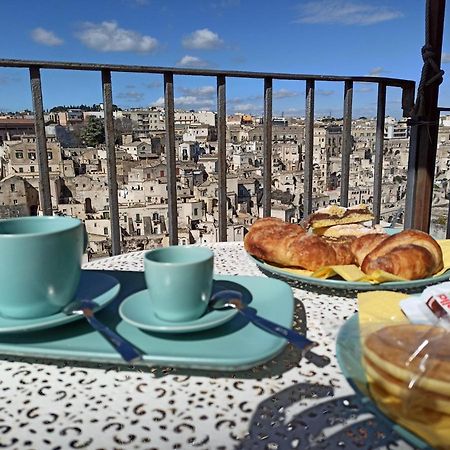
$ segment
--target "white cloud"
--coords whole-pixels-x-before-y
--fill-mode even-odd
[[[152,81],[150,82],[145,84],[145,88],[146,87],[150,89],[158,88],[162,87],[162,83],[159,81]]]
[[[202,86],[200,87],[194,88],[180,87],[180,91],[186,96],[204,97],[208,98],[214,96],[216,92],[216,88],[213,86]]]
[[[180,66],[190,68],[203,68],[208,67],[209,63],[197,57],[188,55],[184,55],[175,65]]]
[[[40,27],[39,27],[32,30],[31,35],[33,40],[38,43],[49,46],[57,46],[62,45],[64,41],[58,37],[53,32]]]
[[[283,108],[283,110],[278,111],[274,111],[274,115],[280,116],[287,115],[297,117],[306,115],[305,114],[305,110],[304,108],[290,107],[288,108]]]
[[[442,58],[441,59],[442,63],[450,63],[450,53],[447,53],[443,52],[442,54]]]
[[[175,107],[191,109],[211,109],[211,107],[215,106],[215,102],[211,99],[189,95],[187,96],[183,96],[175,97],[174,101]],[[153,101],[153,106],[164,106],[164,97],[159,97],[154,103]]]
[[[355,91],[361,93],[367,93],[372,92],[374,91],[373,87],[367,86],[362,86],[357,88],[356,87]]]
[[[163,106],[165,105],[165,101],[164,97],[160,97],[151,104],[154,106]]]
[[[233,104],[249,104],[255,101],[257,101],[261,100],[262,103],[263,96],[261,95],[250,95],[248,96],[240,97],[236,97],[228,99],[227,100],[228,103]]]
[[[371,69],[369,72],[369,76],[380,76],[384,73],[388,73],[387,72],[384,68],[380,66],[381,67],[376,67]]]
[[[294,22],[312,24],[329,24],[358,25],[363,26],[370,25],[395,19],[403,16],[403,12],[385,6],[349,0],[317,0],[309,1],[300,5],[298,9],[300,13],[299,17]]]
[[[158,41],[154,38],[150,36],[142,35],[132,30],[123,29],[118,26],[117,22],[113,21],[105,21],[98,24],[88,22],[84,23],[77,35],[81,42],[91,49],[104,52],[117,52],[128,51],[146,53],[154,51],[158,46]]]
[[[334,90],[330,90],[318,89],[315,91],[316,95],[321,96],[332,96],[335,92]]]
[[[219,38],[218,34],[213,32],[206,28],[195,31],[189,35],[184,37],[182,41],[182,45],[186,48],[191,49],[195,49],[206,50],[218,48],[223,45],[223,40]]]
[[[296,91],[292,91],[287,89],[283,89],[283,88],[272,92],[274,93],[273,94],[273,98],[276,99],[290,98],[298,96],[300,94]]]
[[[229,109],[233,112],[236,113],[243,113],[262,114],[263,110],[262,105],[256,104],[249,102],[244,102],[240,103],[236,101],[231,104]]]
[[[140,101],[144,98],[144,94],[142,92],[130,91],[126,91],[128,92],[124,92],[117,94],[116,98],[123,100],[134,102],[136,102]]]

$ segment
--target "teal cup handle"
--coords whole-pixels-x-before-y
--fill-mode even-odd
[[[83,229],[83,234],[84,240],[83,249],[83,253],[85,253],[87,249],[89,242],[89,240],[88,233],[87,233],[85,225],[84,224],[82,225]]]
[[[173,322],[180,322],[194,320],[203,315],[208,305],[212,291],[214,258],[213,252],[207,248],[190,246],[169,246],[171,247],[158,248],[147,252],[144,257],[145,278],[149,295],[149,306],[160,319]]]
[[[84,225],[80,220],[70,217],[48,216],[40,217],[24,217],[0,220],[0,315],[11,318],[26,319],[48,316],[59,312],[69,303],[73,300],[80,280],[82,256],[87,242]]]

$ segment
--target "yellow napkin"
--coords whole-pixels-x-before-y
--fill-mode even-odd
[[[378,326],[378,328],[385,326],[386,322],[391,323],[408,323],[408,320],[402,311],[399,305],[400,301],[408,297],[408,295],[403,293],[379,290],[381,291],[375,291],[358,293],[357,297],[358,303],[358,312],[360,327],[360,329],[369,326],[372,328]]]
[[[312,276],[313,272],[311,271],[306,270],[302,269],[292,268],[282,267],[278,267],[282,270],[291,273],[303,276]]]
[[[334,266],[327,266],[320,268],[315,271],[311,271],[293,268],[285,268],[281,267],[280,269],[287,272],[303,276],[308,276],[322,279],[326,279],[338,276],[346,281],[353,282],[367,282],[372,284],[376,284],[385,282],[406,281],[404,278],[397,276],[381,270],[377,270],[370,275],[367,275],[361,271],[359,267],[355,265],[336,265]],[[450,240],[439,240],[438,243],[442,249],[444,266],[442,270],[434,275],[435,276],[441,275],[450,269]]]
[[[315,271],[310,271],[301,269],[293,268],[279,267],[281,270],[298,275],[314,277],[315,278],[326,279],[338,276],[346,281],[353,282],[368,282],[374,284],[390,281],[405,281],[405,279],[381,270],[377,270],[369,276],[362,272],[358,266],[354,265],[336,265],[334,266],[327,266],[320,268]]]
[[[423,409],[413,412],[409,411],[406,419],[402,414],[404,400],[394,396],[377,387],[370,389],[371,396],[382,411],[396,422],[416,434],[437,449],[450,449],[450,416],[429,411],[425,413]],[[358,294],[358,311],[361,341],[372,331],[393,324],[409,323],[404,315],[399,305],[400,301],[409,296],[405,294],[387,291],[373,291]],[[369,387],[372,381],[368,376]]]
[[[435,277],[444,273],[449,269],[450,269],[450,240],[439,240],[437,241],[441,248],[443,256],[443,269],[439,272],[434,275]]]
[[[329,266],[323,267],[315,271],[310,271],[302,269],[281,267],[279,268],[284,271],[295,274],[305,276],[309,276],[317,278],[325,279],[330,278],[336,275],[340,275],[344,279],[348,281],[358,281],[366,276],[356,265],[339,265],[337,266]]]

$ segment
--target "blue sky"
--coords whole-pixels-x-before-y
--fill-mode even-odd
[[[2,38],[0,42],[1,58],[167,66],[199,67],[235,70],[345,75],[374,75],[419,80],[422,63],[420,53],[424,40],[424,22],[425,0],[280,0],[276,1],[238,0],[80,0],[76,2],[15,0],[2,0]],[[101,103],[100,75],[81,72],[43,71],[44,106]],[[113,74],[113,101],[121,107],[135,107],[161,104],[163,94],[162,77],[157,75]],[[175,77],[176,108],[215,110],[215,78]],[[0,68],[0,111],[12,111],[32,107],[27,70]],[[259,113],[263,108],[262,81],[231,79],[227,81],[227,111]],[[304,83],[274,81],[274,115],[300,115],[304,113]],[[342,116],[343,84],[323,82],[316,85],[316,114]],[[354,93],[354,117],[375,115],[376,85],[355,84]],[[386,113],[400,116],[400,89],[389,88]],[[445,78],[441,88],[440,106],[450,106],[450,83]],[[450,44],[447,39],[443,47],[443,69],[450,73]],[[447,11],[446,28],[449,24]]]

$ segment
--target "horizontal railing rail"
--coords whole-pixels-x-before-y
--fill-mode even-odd
[[[112,72],[154,74],[164,76],[164,94],[168,196],[169,242],[172,246],[178,243],[175,130],[174,119],[174,75],[215,77],[217,85],[218,182],[219,225],[218,236],[220,241],[227,241],[226,132],[226,82],[228,78],[260,79],[264,81],[263,195],[262,204],[264,217],[271,216],[272,155],[272,122],[273,80],[306,81],[305,104],[305,141],[303,215],[312,212],[313,176],[314,115],[316,82],[342,82],[344,86],[340,202],[342,206],[348,206],[350,159],[352,144],[351,127],[354,83],[376,83],[378,88],[375,146],[373,209],[376,223],[380,221],[386,91],[387,87],[402,88],[402,114],[408,118],[414,106],[415,81],[386,77],[364,76],[310,75],[303,74],[238,71],[126,65],[0,59],[0,67],[29,69],[34,112],[39,172],[41,208],[44,214],[51,215],[52,210],[46,142],[41,76],[41,70],[74,70],[100,72],[103,93],[105,134],[106,141],[110,216],[111,224],[112,254],[120,254],[120,237],[117,176],[114,139],[113,100],[111,76]]]

